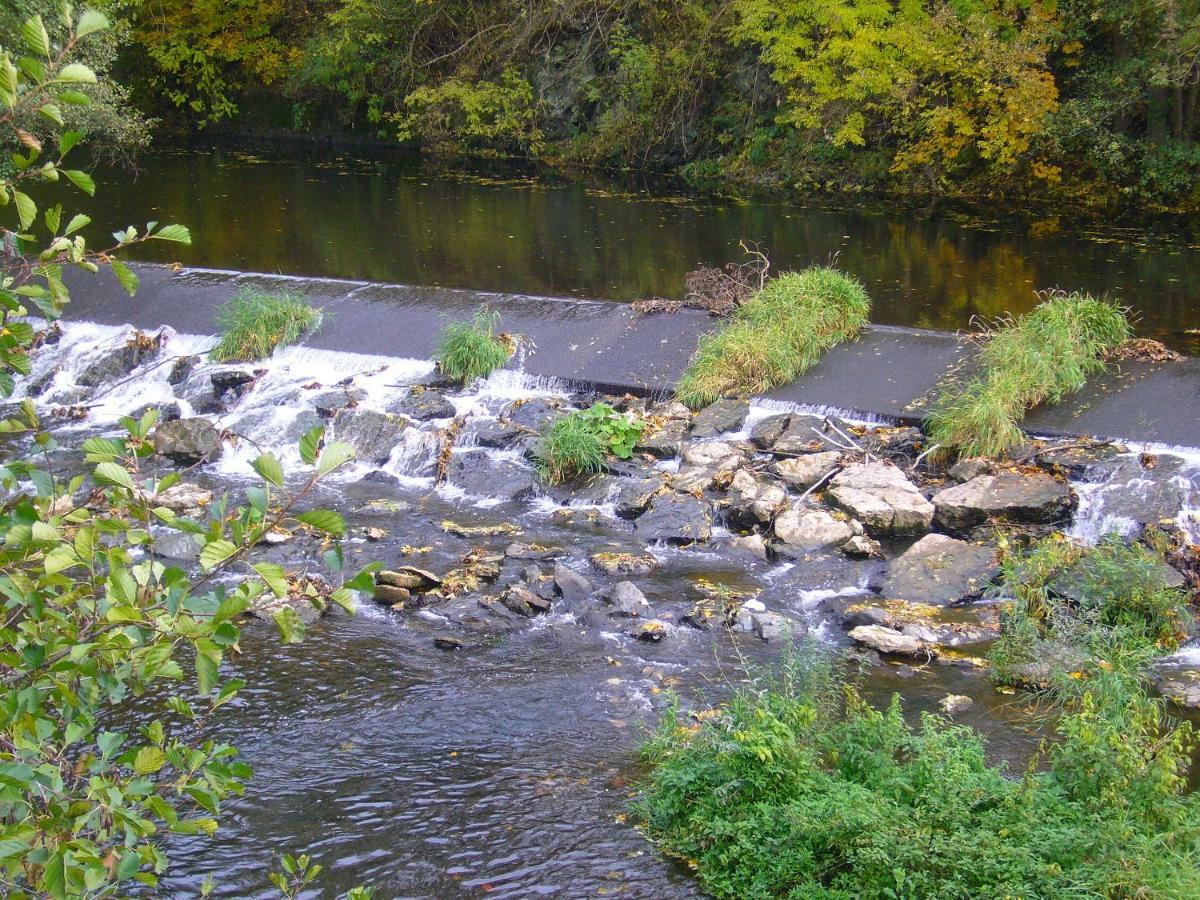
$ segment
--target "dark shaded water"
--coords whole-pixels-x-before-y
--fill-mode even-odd
[[[203,266],[554,295],[576,295],[624,301],[654,296],[677,297],[688,269],[742,259],[739,241],[760,242],[777,271],[832,259],[869,285],[876,322],[952,330],[969,326],[972,317],[1024,312],[1036,302],[1035,290],[1078,289],[1114,297],[1137,311],[1141,331],[1184,349],[1200,352],[1200,229],[1175,221],[1135,230],[1103,229],[1073,230],[1056,218],[1021,220],[943,213],[928,215],[900,208],[829,209],[783,204],[701,200],[668,191],[673,187],[594,179],[587,183],[548,177],[440,173],[412,158],[361,159],[345,156],[284,157],[217,150],[147,156],[133,189],[115,189],[115,176],[100,173],[100,189],[88,208],[103,231],[152,218],[186,224],[193,230],[194,246],[152,245],[135,251],[142,257]]]

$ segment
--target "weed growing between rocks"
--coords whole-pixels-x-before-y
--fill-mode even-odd
[[[1020,444],[1024,438],[1019,423],[1029,409],[1041,403],[1057,403],[1067,395],[1082,388],[1089,376],[1105,369],[1105,356],[1123,344],[1130,336],[1130,325],[1124,309],[1082,293],[1051,293],[1036,309],[987,335],[979,355],[979,371],[966,381],[952,380],[942,385],[926,424],[933,442],[968,456],[997,456]]]
[[[1129,544],[1112,535],[1093,547],[1081,546],[1056,534],[1039,542],[1027,551],[1004,560],[1001,591],[1012,598],[1012,605],[1002,618],[1001,636],[991,650],[994,676],[998,681],[1065,694],[1077,693],[1078,682],[1090,672],[1116,670],[1137,677],[1153,659],[1176,649],[1187,636],[1191,619],[1185,590],[1171,584],[1170,571],[1158,552],[1140,543]]]
[[[1131,679],[1114,672],[1099,672],[1060,721],[1053,744],[1019,779],[986,761],[984,741],[972,729],[926,714],[916,728],[905,721],[898,697],[883,711],[869,706],[849,684],[840,688],[835,665],[808,646],[786,661],[779,675],[740,690],[724,709],[694,725],[672,710],[642,752],[652,771],[635,808],[642,827],[663,852],[686,861],[713,895],[731,898],[1063,897],[1179,897],[1200,895],[1200,804],[1185,792],[1184,772],[1193,746],[1192,728],[1167,721],[1161,706]]]
[[[811,367],[828,348],[854,337],[868,322],[870,300],[860,281],[829,267],[813,267],[798,273],[786,273],[768,282],[753,299],[736,308],[728,325],[702,338],[676,392],[679,400],[695,410],[725,396],[750,396],[791,381]]]
[[[512,340],[507,335],[496,333],[500,323],[500,315],[481,305],[470,321],[451,322],[443,328],[434,359],[443,373],[465,385],[477,378],[486,378],[490,373],[506,364],[514,349]]]
[[[322,313],[320,309],[308,306],[301,295],[287,291],[270,293],[245,287],[221,306],[217,313],[217,322],[222,332],[221,340],[209,355],[214,362],[250,362],[268,358],[277,347],[291,344],[319,325]]]
[[[542,436],[536,451],[540,471],[544,479],[554,485],[582,475],[600,472],[609,453],[620,459],[629,459],[645,424],[617,411],[610,405],[598,402],[586,409],[574,411],[556,420]]]

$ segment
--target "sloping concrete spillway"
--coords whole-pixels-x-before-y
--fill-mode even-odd
[[[615,303],[425,287],[145,265],[136,265],[142,288],[131,301],[111,277],[71,277],[70,320],[113,325],[129,323],[149,330],[167,325],[182,333],[214,334],[216,307],[241,287],[284,288],[300,292],[326,313],[322,329],[303,342],[313,348],[427,360],[435,349],[438,332],[447,321],[467,317],[482,302],[502,314],[502,329],[528,337],[534,349],[521,360],[527,374],[557,378],[577,387],[663,396],[673,389],[701,335],[718,323],[704,311],[685,309],[673,314],[637,315],[627,306]],[[951,333],[872,325],[856,342],[837,347],[804,377],[767,395],[768,399],[848,411],[856,415],[906,421],[920,420],[936,381],[971,354],[971,343]],[[1200,357],[1165,363],[1127,362],[1092,380],[1085,389],[1058,406],[1037,408],[1024,421],[1030,432],[1048,435],[1084,435],[1200,448]]]

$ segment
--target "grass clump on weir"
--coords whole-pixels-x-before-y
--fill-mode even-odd
[[[575,410],[557,419],[545,432],[539,442],[536,452],[541,476],[551,484],[558,484],[582,475],[599,473],[603,468],[608,454],[624,459],[629,459],[645,424],[617,411],[608,404],[597,402],[587,409]]]
[[[979,371],[964,383],[953,381],[942,386],[927,421],[927,430],[935,443],[968,456],[997,456],[1020,444],[1024,437],[1018,424],[1027,410],[1040,403],[1057,403],[1068,394],[1081,389],[1089,376],[1103,370],[1106,355],[1130,338],[1131,328],[1125,312],[1117,305],[1078,293],[1053,293],[1029,313],[989,334],[979,354]]]
[[[287,291],[269,293],[245,287],[219,307],[216,318],[222,333],[220,341],[209,356],[215,362],[249,362],[265,359],[279,346],[291,344],[318,325],[322,314],[321,310],[307,305],[301,295]]]
[[[726,396],[751,396],[792,381],[818,361],[822,353],[837,344],[853,338],[868,322],[871,301],[859,280],[828,267],[812,267],[797,273],[786,273],[768,282],[756,296],[736,309],[730,322],[714,333],[703,337],[676,391],[679,400],[695,410]]]
[[[442,331],[434,359],[443,373],[465,385],[477,378],[485,378],[493,371],[505,365],[514,351],[513,341],[506,335],[496,333],[500,322],[500,314],[491,311],[485,306],[479,306],[471,320],[453,322],[445,326]]]
[[[641,826],[660,849],[692,866],[707,891],[720,898],[917,898],[1200,897],[1200,801],[1186,793],[1186,770],[1194,743],[1192,729],[1167,720],[1161,704],[1120,672],[1102,672],[1086,685],[1055,725],[1055,737],[1019,778],[987,760],[984,741],[974,730],[926,713],[915,727],[905,719],[897,696],[885,710],[872,707],[850,686],[838,684],[837,670],[809,647],[784,664],[782,674],[739,690],[728,705],[697,725],[670,711],[642,752],[652,771],[635,808]]]

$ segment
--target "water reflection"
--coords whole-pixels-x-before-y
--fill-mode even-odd
[[[545,294],[591,296],[623,301],[652,296],[677,296],[688,268],[738,258],[740,240],[761,242],[778,270],[835,258],[867,283],[875,302],[876,322],[946,329],[966,327],[973,316],[991,317],[1032,307],[1038,288],[1077,288],[1118,298],[1138,312],[1141,330],[1185,349],[1200,350],[1200,310],[1195,287],[1200,278],[1200,235],[1180,233],[1179,223],[1161,225],[1156,231],[1068,231],[1055,218],[1030,222],[994,221],[948,213],[928,217],[906,209],[829,209],[780,204],[698,200],[637,185],[506,174],[441,173],[408,156],[366,160],[339,156],[290,158],[217,150],[147,156],[133,191],[101,190],[93,204],[99,233],[150,217],[189,224],[196,240],[191,248],[154,244],[138,251],[144,258],[177,259],[196,265]]]

